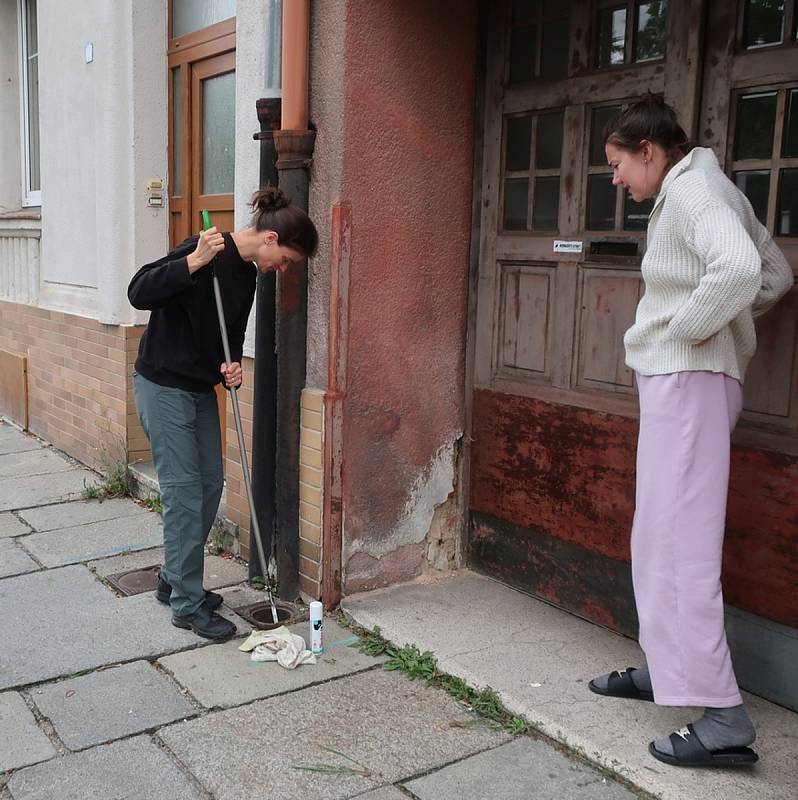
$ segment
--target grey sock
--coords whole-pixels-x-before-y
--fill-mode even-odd
[[[743,704],[727,708],[706,708],[703,717],[693,724],[694,731],[705,748],[710,751],[714,751],[734,747],[743,747],[751,745],[755,740],[756,734],[752,723]],[[655,741],[655,748],[661,752],[670,755],[674,754],[670,738]]]
[[[627,670],[630,674],[634,685],[640,690],[651,691],[651,684],[648,667],[645,666],[641,668],[634,668]],[[605,690],[607,689],[610,675],[614,673],[609,673],[593,679],[593,683],[599,688]]]

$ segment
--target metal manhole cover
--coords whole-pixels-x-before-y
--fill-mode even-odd
[[[154,565],[154,566],[121,572],[107,576],[106,579],[116,590],[125,595],[128,596],[155,590],[157,586],[159,572],[162,565]]]

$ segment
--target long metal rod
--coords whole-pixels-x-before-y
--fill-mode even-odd
[[[235,424],[241,460],[241,465],[247,497],[249,503],[252,525],[261,567],[266,585],[274,624],[279,621],[270,583],[271,577],[268,568],[268,563],[263,548],[253,496],[250,476],[236,387],[230,387]],[[213,285],[225,360],[228,368],[232,362],[220,289],[218,279],[214,272],[213,279]]]

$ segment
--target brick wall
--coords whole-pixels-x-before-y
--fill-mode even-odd
[[[220,395],[226,406],[224,414],[224,465],[226,485],[220,513],[239,527],[241,556],[249,561],[250,555],[250,513],[243,478],[236,430],[230,395],[224,390]],[[245,356],[242,361],[243,383],[237,392],[238,396],[248,463],[251,471],[252,459],[252,439],[254,360]]]
[[[28,401],[30,430],[85,464],[100,469],[127,458],[130,444],[134,444],[139,455],[147,453],[146,441],[133,412],[130,375],[141,328],[107,325],[92,319],[17,303],[0,301],[0,347],[28,358]]]
[[[300,538],[299,542],[300,590],[309,597],[317,600],[321,595],[322,563],[322,515],[323,511],[322,478],[324,429],[323,408],[323,391],[305,388],[302,393],[301,404],[300,453]]]

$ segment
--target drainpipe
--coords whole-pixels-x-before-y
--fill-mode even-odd
[[[307,260],[277,276],[277,363],[278,377],[277,422],[276,548],[280,598],[294,601],[299,595],[299,454],[301,393],[306,377],[307,299]],[[282,111],[281,130],[274,132],[280,187],[284,189],[298,207],[308,210],[309,173],[314,148],[315,132],[308,129],[309,25],[310,9],[309,0],[284,0],[282,32]]]
[[[272,553],[275,524],[275,499],[277,432],[277,365],[275,331],[276,293],[276,272],[258,273],[256,295],[256,314],[253,401],[252,476],[253,499],[261,536],[262,551],[268,559]],[[259,99],[255,104],[261,130],[252,137],[260,142],[260,186],[277,185],[278,179],[274,133],[280,126],[280,98]],[[249,578],[259,576],[262,572],[258,558],[249,558]],[[253,541],[255,527],[250,523],[250,554],[258,553],[257,542]]]

